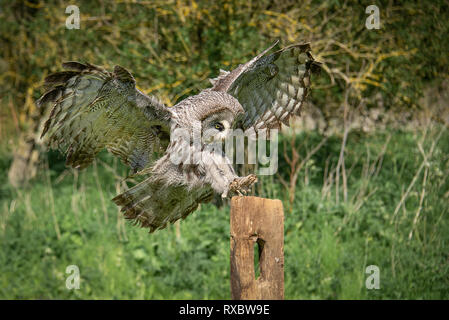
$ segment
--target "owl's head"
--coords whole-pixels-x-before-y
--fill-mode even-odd
[[[176,121],[179,126],[186,128],[191,127],[195,133],[201,133],[201,137],[202,143],[209,144],[209,143],[223,141],[228,135],[237,115],[245,112],[239,101],[227,93],[209,90],[205,90],[199,94],[185,99],[176,106],[173,111],[176,115]]]
[[[203,143],[209,143],[223,141],[229,135],[232,123],[233,123],[235,116],[230,110],[225,109],[210,115],[203,119],[201,123],[202,131],[202,137]]]

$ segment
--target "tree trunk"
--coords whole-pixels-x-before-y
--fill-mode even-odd
[[[43,143],[40,137],[47,114],[49,110],[43,110],[37,107],[36,110],[30,118],[29,122],[31,123],[28,129],[24,132],[22,134],[17,144],[17,149],[15,149],[12,163],[9,169],[8,176],[9,181],[12,186],[17,187],[23,186],[25,184],[36,175],[39,162],[40,147],[42,147]]]

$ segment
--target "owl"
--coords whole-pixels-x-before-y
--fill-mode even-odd
[[[37,102],[37,106],[52,108],[49,117],[45,123],[41,138],[46,134],[49,147],[60,149],[66,156],[66,165],[81,169],[89,165],[100,151],[105,148],[131,168],[134,174],[142,177],[142,181],[111,200],[120,207],[125,217],[153,232],[186,217],[197,209],[199,204],[211,200],[216,192],[223,197],[245,194],[257,180],[254,174],[242,177],[238,176],[226,154],[212,147],[225,139],[233,129],[253,130],[256,134],[280,127],[281,122],[288,125],[291,116],[299,115],[303,103],[309,91],[311,73],[319,70],[319,64],[312,56],[309,44],[295,44],[278,50],[277,42],[252,59],[231,71],[221,71],[218,77],[210,80],[212,86],[193,96],[186,98],[172,107],[167,107],[154,97],[146,95],[137,88],[134,77],[123,67],[115,66],[112,72],[88,63],[66,62],[61,66],[67,70],[49,75],[44,82],[49,89]],[[196,135],[199,139],[190,139]]]

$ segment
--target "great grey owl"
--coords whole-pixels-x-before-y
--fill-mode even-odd
[[[144,175],[146,179],[112,199],[124,213],[125,217],[153,231],[165,228],[168,222],[172,223],[196,210],[200,203],[209,201],[215,191],[224,197],[246,192],[257,179],[253,174],[243,177],[237,175],[225,154],[211,151],[207,146],[225,138],[232,128],[253,129],[256,133],[279,127],[281,123],[288,125],[291,115],[298,115],[309,90],[311,72],[319,68],[319,63],[311,56],[309,44],[295,44],[270,53],[277,42],[253,59],[231,71],[221,71],[217,78],[210,80],[213,86],[170,107],[166,107],[155,98],[138,91],[134,77],[124,68],[116,65],[112,73],[90,63],[68,62],[62,64],[67,71],[51,74],[44,81],[50,89],[37,101],[37,105],[53,107],[44,127],[42,137],[47,133],[49,145],[66,153],[66,165],[81,169],[89,165],[100,151],[105,148],[124,162],[138,175]],[[178,129],[187,130],[190,134],[201,133],[201,143],[185,143],[173,134]],[[200,159],[196,162],[170,161],[171,155],[181,153],[185,147]]]

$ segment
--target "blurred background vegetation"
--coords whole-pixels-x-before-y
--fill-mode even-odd
[[[127,223],[110,200],[122,187],[128,169],[104,152],[95,165],[83,171],[68,169],[59,153],[46,150],[38,138],[41,124],[47,110],[37,109],[34,102],[45,91],[42,87],[45,76],[60,69],[61,62],[69,60],[85,61],[110,68],[117,64],[131,70],[141,90],[158,97],[169,106],[209,86],[208,79],[217,76],[220,68],[229,70],[246,61],[279,38],[283,46],[298,42],[310,42],[315,58],[323,63],[322,76],[313,78],[313,90],[301,119],[285,130],[280,142],[279,171],[276,175],[262,178],[255,189],[257,196],[282,199],[285,210],[285,267],[286,299],[390,299],[449,298],[449,138],[448,127],[449,5],[447,1],[288,1],[184,1],[62,1],[17,0],[0,3],[0,298],[161,299],[229,299],[229,207],[207,204],[184,221],[152,235]],[[80,290],[67,290],[65,268],[73,264],[79,265],[82,277]],[[366,290],[365,266],[378,265],[381,271],[380,290]],[[81,23],[79,30],[65,28],[66,7],[72,3],[80,7]],[[379,6],[381,28],[369,30],[365,27],[366,7],[372,4]]]

